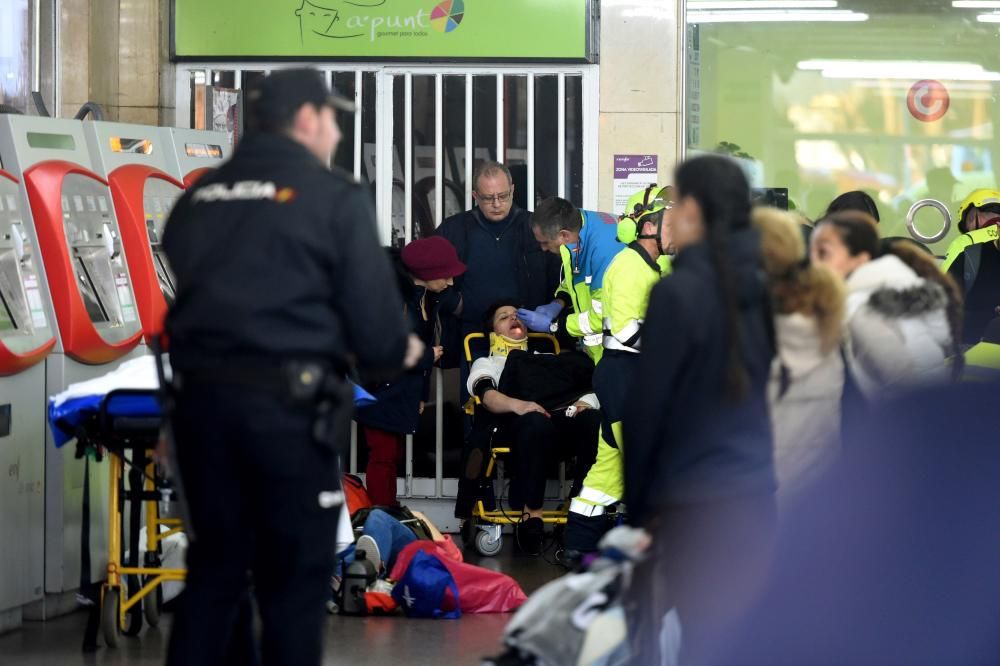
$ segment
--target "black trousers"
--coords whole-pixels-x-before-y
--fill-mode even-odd
[[[260,654],[264,664],[320,664],[322,656],[322,629],[334,560],[336,526],[342,500],[337,457],[333,451],[314,442],[312,410],[290,406],[278,395],[230,386],[186,385],[176,404],[173,425],[177,459],[189,512],[187,528],[191,537],[187,560],[187,581],[173,625],[167,663],[178,666],[213,665],[232,660],[231,650],[239,651],[249,633],[246,601],[252,591],[262,623]]]
[[[521,510],[525,507],[536,509],[543,507],[548,472],[557,461],[576,457],[574,476],[578,486],[587,473],[596,458],[598,433],[601,417],[599,410],[585,410],[573,418],[567,418],[563,412],[556,412],[550,417],[535,413],[518,416],[512,414],[494,415],[481,408],[477,414],[471,435],[466,444],[465,461],[475,451],[482,451],[481,459],[486,460],[490,446],[510,445],[512,449],[509,470],[511,476],[510,505],[514,510]],[[470,480],[460,479],[456,514],[459,507],[471,509],[474,491],[479,485]]]
[[[680,661],[685,664],[702,664],[705,657],[749,607],[768,576],[777,521],[774,496],[770,493],[687,505],[678,505],[662,510],[645,526],[653,538],[652,552],[636,568],[626,602],[630,639],[636,664],[657,664],[665,662],[659,646],[664,617],[672,609],[676,611],[682,633]]]

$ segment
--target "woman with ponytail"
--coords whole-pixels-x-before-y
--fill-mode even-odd
[[[826,268],[809,264],[804,241],[795,218],[787,213],[771,208],[760,208],[754,211],[753,221],[761,236],[763,258],[773,302],[778,353],[772,366],[768,398],[774,436],[775,468],[778,484],[779,498],[787,497],[790,492],[815,476],[838,452],[840,445],[841,399],[844,388],[844,365],[840,349],[842,340],[846,293],[842,281]]]
[[[667,623],[679,623],[683,638],[682,661],[693,663],[719,632],[743,611],[765,574],[775,515],[771,425],[767,413],[766,387],[775,350],[772,315],[758,232],[751,227],[751,188],[737,162],[711,155],[693,158],[678,166],[674,182],[676,206],[668,214],[677,253],[671,273],[653,289],[643,331],[642,365],[624,421],[626,499],[629,521],[651,531],[653,552],[637,573],[634,603],[644,611],[630,623],[641,655],[635,663],[660,663],[672,655],[658,655],[659,638]]]

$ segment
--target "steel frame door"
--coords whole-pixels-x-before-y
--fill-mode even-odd
[[[355,179],[373,178],[380,236],[384,244],[409,242],[413,236],[415,169],[414,157],[432,161],[434,200],[428,207],[435,228],[446,217],[442,187],[446,187],[444,151],[447,147],[462,182],[461,209],[472,208],[473,161],[486,156],[504,161],[519,149],[518,160],[524,162],[529,210],[540,176],[536,167],[543,156],[537,155],[536,112],[554,114],[555,154],[555,189],[547,193],[570,198],[570,190],[580,193],[575,203],[591,210],[597,207],[599,82],[597,65],[537,65],[441,66],[324,63],[315,65],[332,80],[353,74],[356,111],[354,116],[351,165]],[[292,65],[285,63],[187,63],[176,66],[176,127],[191,127],[194,87],[211,82],[241,89],[251,73],[256,75]],[[414,477],[413,436],[406,437],[406,473],[399,481],[399,497],[442,498],[456,496],[458,480],[443,476],[443,372],[435,369],[432,401],[435,417],[435,477]],[[464,140],[461,147],[444,146],[444,89],[446,81],[464,81]],[[478,113],[495,113],[495,138],[486,147],[474,145],[473,124]],[[414,106],[434,106],[433,131],[419,143],[414,132]],[[509,124],[510,100],[505,99],[510,81],[517,81],[524,95],[523,123]],[[476,80],[489,82],[488,77],[495,78],[495,109],[479,108],[473,92]],[[362,137],[363,122],[370,113],[375,113],[374,169],[370,163],[371,148]],[[536,83],[555,83],[554,95],[544,101],[536,98]],[[358,459],[356,427],[352,426],[352,439],[349,469],[355,473]],[[433,86],[417,86],[423,97],[415,98],[414,78],[433,79]],[[374,105],[363,81],[374,74]],[[523,148],[512,148],[515,135],[522,137]],[[401,233],[393,234],[393,218],[402,225]],[[576,160],[576,174],[568,163],[571,152]],[[567,90],[574,90],[567,103]],[[555,97],[554,110],[548,105]]]

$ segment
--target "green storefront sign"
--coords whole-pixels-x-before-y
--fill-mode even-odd
[[[525,60],[593,62],[596,56],[595,0],[173,0],[172,54],[175,59],[340,59],[373,60],[385,59],[454,60]]]

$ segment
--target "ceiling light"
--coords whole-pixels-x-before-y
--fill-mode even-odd
[[[822,9],[836,8],[838,4],[837,0],[718,0],[689,0],[687,5],[688,11],[707,10],[739,10],[762,9]]]
[[[687,13],[687,22],[694,24],[717,23],[772,22],[859,22],[868,20],[868,14],[846,10],[793,10],[783,11],[779,10],[719,11],[707,10],[709,11],[692,11]]]
[[[988,9],[1000,9],[1000,1],[994,0],[953,0],[951,5],[955,8]]]
[[[982,14],[977,16],[977,21],[984,23],[1000,23],[1000,12],[996,12],[998,13]]]
[[[807,60],[798,63],[798,69],[806,71],[819,71],[824,78],[845,79],[901,79],[905,80],[940,79],[946,81],[1000,81],[1000,73],[986,70],[981,64],[963,62],[849,60]]]

